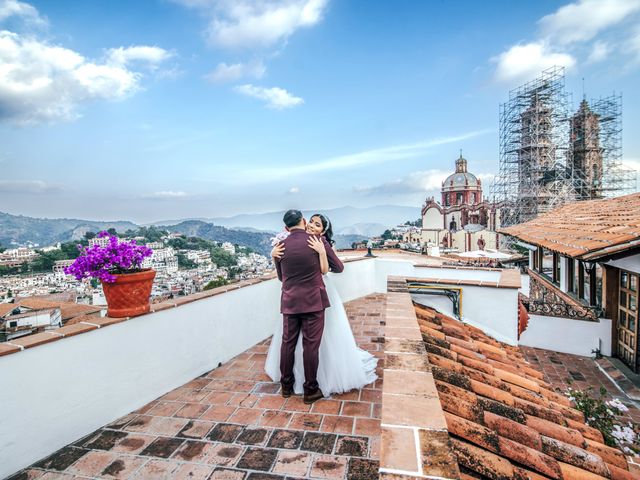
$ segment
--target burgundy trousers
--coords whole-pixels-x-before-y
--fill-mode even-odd
[[[295,381],[293,370],[295,354],[295,350],[300,332],[302,332],[303,340],[303,359],[305,376],[304,391],[306,395],[314,394],[318,390],[317,373],[319,362],[318,353],[323,333],[325,310],[315,312],[295,314],[283,314],[283,334],[280,359],[281,381],[283,388],[293,389]]]

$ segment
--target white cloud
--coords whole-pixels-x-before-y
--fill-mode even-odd
[[[38,25],[46,25],[46,20],[42,17],[40,15],[37,9],[30,4],[16,0],[0,0],[0,22],[1,22],[11,17],[19,17],[28,22]]]
[[[266,106],[273,109],[280,110],[294,107],[303,104],[304,100],[302,98],[294,96],[284,89],[277,87],[268,88],[256,86],[249,84],[234,86],[234,91],[241,94],[260,99],[266,102]]]
[[[590,40],[602,31],[621,22],[633,12],[640,10],[640,0],[581,0],[561,7],[554,13],[543,17],[538,21],[543,37],[548,38],[561,45],[566,45]]]
[[[270,47],[286,40],[299,29],[310,27],[320,22],[327,5],[327,0],[274,0],[270,1],[258,0],[173,0],[190,8],[196,8],[206,13],[210,18],[206,33],[208,40],[215,46],[226,48],[261,48]]]
[[[635,30],[628,39],[626,48],[629,53],[635,57],[637,61],[640,61],[640,27],[635,29]]]
[[[446,137],[439,137],[419,142],[363,151],[356,153],[334,157],[310,164],[281,167],[274,167],[252,170],[252,177],[258,181],[268,181],[292,177],[297,177],[320,172],[346,170],[410,158],[415,158],[423,155],[430,149],[437,146],[458,142],[489,133],[494,130],[479,130]],[[242,171],[242,181],[246,180],[246,172]]]
[[[291,187],[288,191],[289,194],[296,194],[300,192],[300,191],[299,187]]]
[[[180,191],[174,191],[168,190],[170,191],[160,191],[154,192],[150,194],[143,195],[144,198],[163,199],[174,199],[183,198],[189,196],[186,192]]]
[[[148,65],[155,66],[173,56],[173,53],[156,46],[132,46],[127,48],[121,47],[108,50],[107,55],[107,62],[114,65],[121,66],[126,66],[131,63],[137,61],[147,63]]]
[[[97,99],[115,100],[124,98],[138,90],[143,76],[139,69],[131,70],[126,63],[135,60],[142,60],[155,64],[162,61],[171,54],[157,47],[140,46],[110,50],[104,62],[92,62],[73,50],[47,43],[36,38],[7,31],[0,31],[0,119],[23,125],[27,125],[64,120],[73,120],[79,116],[78,108],[81,103]]]
[[[392,180],[376,186],[360,186],[354,187],[354,192],[369,195],[376,195],[380,194],[391,195],[400,195],[440,191],[442,187],[442,182],[454,171],[450,170],[431,169],[431,170],[411,172],[405,177]],[[478,174],[477,176],[483,183],[483,191],[488,192],[488,185],[494,178],[494,174]]]
[[[223,62],[218,64],[215,69],[205,76],[206,78],[213,83],[223,83],[236,81],[242,78],[250,77],[258,79],[262,78],[266,70],[264,63],[260,59],[260,61],[245,63],[237,63],[229,65]]]
[[[0,193],[47,194],[62,190],[62,187],[58,185],[54,185],[41,180],[28,180],[24,181],[20,180],[15,181],[11,180],[0,180]]]
[[[606,59],[609,54],[611,49],[607,43],[602,41],[596,41],[592,46],[591,52],[586,62],[590,64],[593,63],[597,63]]]
[[[531,42],[531,43],[515,45],[491,60],[497,64],[495,75],[495,79],[500,82],[510,83],[516,81],[521,81],[534,77],[542,71],[553,66],[563,66],[569,69],[575,66],[576,62],[575,58],[569,54],[556,52],[552,51],[550,47],[543,42]]]

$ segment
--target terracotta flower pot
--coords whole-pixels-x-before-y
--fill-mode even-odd
[[[156,274],[155,270],[150,269],[135,273],[121,274],[116,274],[116,281],[112,283],[102,282],[102,286],[108,307],[107,314],[109,317],[116,318],[128,317],[140,315],[150,311],[150,297],[153,281]]]

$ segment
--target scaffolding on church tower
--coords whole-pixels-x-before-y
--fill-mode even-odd
[[[509,100],[500,106],[500,163],[498,175],[492,186],[493,201],[502,202],[501,226],[508,226],[528,221],[539,215],[576,198],[575,186],[570,177],[570,169],[568,164],[569,148],[568,96],[565,90],[564,67],[553,67],[546,70],[537,78],[509,92]]]
[[[598,116],[599,124],[598,132],[586,130],[592,137],[597,134],[599,138],[587,139],[587,142],[598,142],[602,158],[601,191],[599,196],[592,196],[592,198],[613,197],[636,192],[636,171],[622,164],[622,96],[618,94],[613,94],[607,97],[590,100],[589,105],[591,110]],[[575,151],[571,155],[576,156]]]

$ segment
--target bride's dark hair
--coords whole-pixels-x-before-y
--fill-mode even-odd
[[[331,223],[329,219],[325,216],[321,214],[315,214],[310,218],[314,217],[318,217],[321,221],[323,227],[325,239],[332,245],[336,242],[333,239],[333,232]]]

